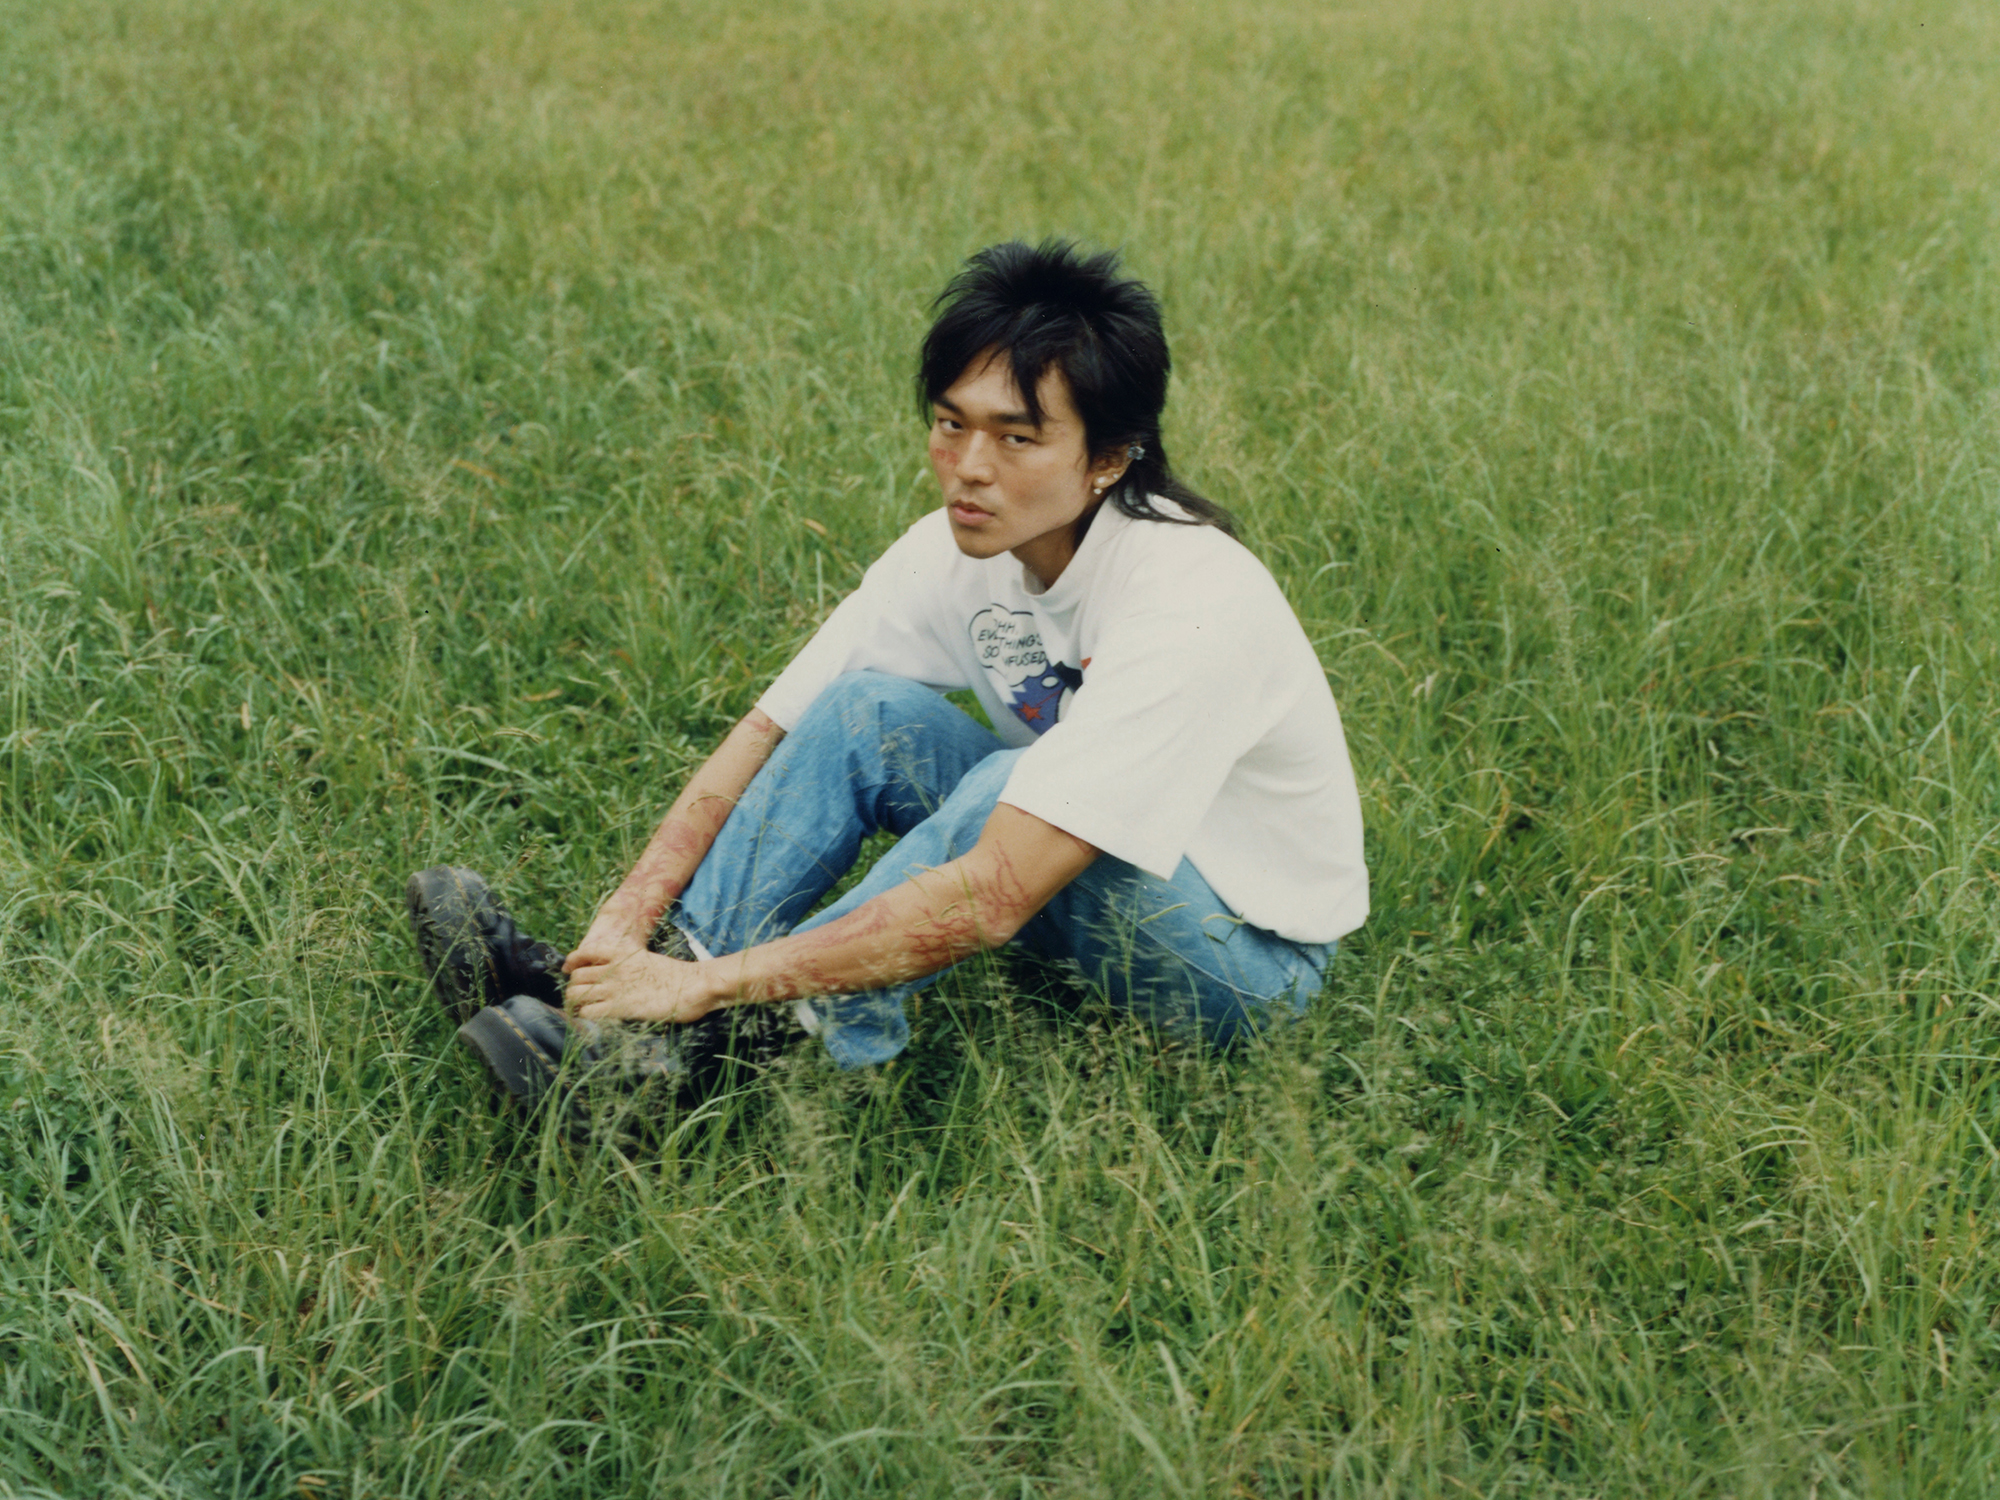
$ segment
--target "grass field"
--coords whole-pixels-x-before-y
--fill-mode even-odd
[[[2000,1480],[2000,692],[2000,11],[1982,1],[1367,0],[770,4],[0,0],[0,1496],[739,1495],[1988,1496]],[[1168,433],[1184,473],[1242,516],[1324,656],[1362,783],[1377,911],[1298,1030],[1222,1062],[1193,1058],[1094,1011],[1056,1015],[994,965],[960,970],[922,1002],[912,1053],[876,1075],[837,1076],[807,1058],[627,1159],[503,1119],[415,975],[398,908],[404,872],[446,858],[488,871],[536,931],[577,933],[691,766],[930,493],[908,378],[927,299],[972,248],[1055,231],[1118,247],[1162,293],[1179,360]]]

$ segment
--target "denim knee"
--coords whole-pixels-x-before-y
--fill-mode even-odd
[[[931,689],[909,679],[871,670],[842,673],[824,688],[801,717],[795,732],[809,732],[823,716],[835,720],[847,729],[902,703],[926,713],[935,712],[941,697]]]
[[[923,819],[921,828],[912,829],[898,846],[899,855],[885,856],[902,868],[915,856],[920,866],[932,866],[966,855],[975,846],[1022,751],[1004,749],[987,754],[971,766]]]
[[[1003,749],[988,754],[966,772],[934,815],[960,827],[970,824],[976,833],[990,816],[1004,789],[1014,766],[1024,752],[1019,749]]]

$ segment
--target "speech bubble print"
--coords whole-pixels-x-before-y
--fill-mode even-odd
[[[999,696],[1016,716],[1039,736],[1058,721],[1062,707],[1081,683],[1081,670],[1058,663],[1050,664],[1034,615],[993,605],[976,613],[968,625],[979,664],[997,679],[1002,689]]]
[[[968,626],[976,656],[981,666],[1009,689],[1016,688],[1031,676],[1047,671],[1048,660],[1040,632],[1031,613],[1011,610],[995,605],[981,610],[972,617]]]

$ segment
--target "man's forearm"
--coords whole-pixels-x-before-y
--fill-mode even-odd
[[[1095,847],[1023,811],[1003,803],[995,809],[973,851],[960,858],[912,875],[834,922],[719,958],[693,964],[630,948],[598,957],[571,955],[569,1001],[589,1019],[690,1022],[722,1006],[787,1000],[877,989],[929,975],[975,953],[1004,943],[1097,857]]]
[[[641,942],[648,940],[671,903],[685,890],[737,802],[785,733],[763,713],[754,710],[739,723],[689,781],[664,818],[629,874],[603,905],[594,928],[609,921],[626,929]]]
[[[918,872],[836,921],[698,965],[701,984],[719,1004],[769,1002],[878,989],[932,974],[979,952],[1004,945],[1060,889],[1090,864],[1097,852],[1084,842],[1013,808],[1002,805],[978,846],[962,859]]]
[[[976,953],[1004,944],[1012,933],[983,916],[977,894],[966,887],[960,861],[923,873],[832,923],[699,964],[701,985],[718,1004],[772,1002],[881,988],[934,973]]]

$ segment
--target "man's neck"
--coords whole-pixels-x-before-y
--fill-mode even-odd
[[[1012,555],[1033,574],[1045,589],[1053,587],[1081,549],[1086,535],[1103,501],[1100,497],[1082,513],[1067,531],[1046,534],[1012,550]]]

